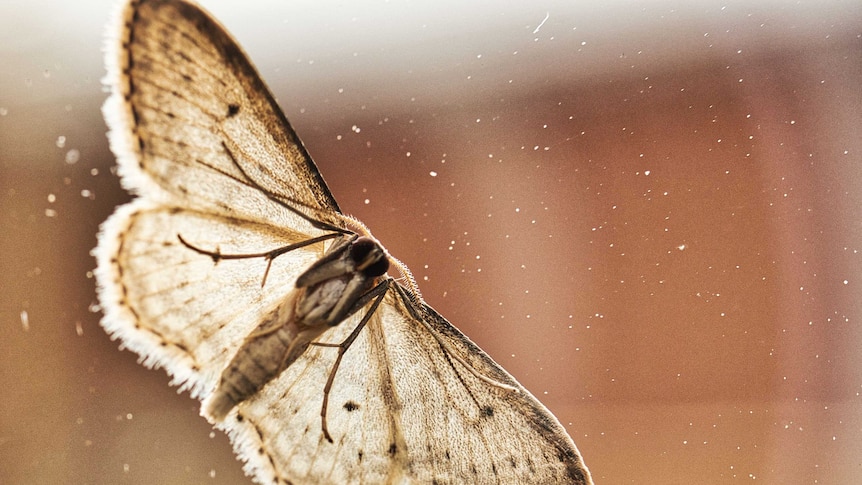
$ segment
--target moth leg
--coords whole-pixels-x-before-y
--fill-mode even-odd
[[[345,318],[353,314],[372,299],[374,300],[371,306],[351,333],[345,340],[338,344],[313,342],[309,345],[314,345],[322,347],[338,348],[338,353],[330,373],[323,391],[324,395],[321,410],[321,414],[322,430],[325,438],[332,444],[333,440],[328,430],[326,419],[329,395],[335,376],[344,354],[376,311],[379,305],[382,301],[390,285],[390,280],[386,279],[357,299],[356,303]]]
[[[220,252],[220,250],[210,251],[194,245],[183,238],[181,234],[177,234],[179,241],[188,248],[200,254],[206,255],[212,258],[216,263],[223,259],[246,259],[262,257],[271,260],[283,254],[296,249],[321,242],[344,235],[342,233],[334,232],[312,238],[296,243],[290,244],[268,251],[256,253],[232,254],[225,254]]]
[[[184,239],[181,234],[177,234],[179,241],[186,247],[200,254],[211,257],[215,265],[221,260],[263,258],[267,261],[267,266],[262,279],[261,287],[264,287],[273,260],[277,257],[290,251],[321,242],[341,236],[343,233],[334,232],[312,238],[296,243],[284,246],[268,251],[256,253],[234,254],[227,254],[221,253],[219,249],[212,251],[201,248],[192,244]]]

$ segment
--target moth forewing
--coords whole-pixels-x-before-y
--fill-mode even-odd
[[[221,422],[236,405],[256,394],[262,387],[278,376],[304,353],[310,344],[329,328],[338,324],[367,303],[363,296],[369,293],[377,280],[389,268],[385,250],[372,238],[355,236],[338,240],[323,256],[298,277],[296,285],[279,305],[266,315],[261,324],[248,335],[222,374],[218,385],[204,404],[204,414],[214,422]],[[201,250],[184,242],[189,249],[211,255],[216,253]],[[244,256],[218,254],[219,258],[237,259]],[[251,254],[251,258],[261,257],[261,254]]]

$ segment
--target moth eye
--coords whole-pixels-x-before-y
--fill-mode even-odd
[[[356,263],[357,269],[367,276],[375,277],[382,275],[388,270],[389,264],[388,258],[384,250],[378,243],[367,237],[361,237],[352,243],[350,250],[350,258]]]
[[[363,273],[369,276],[375,277],[383,275],[387,271],[389,267],[389,263],[388,259],[382,251],[381,251],[378,258],[374,260],[369,264],[362,269]]]

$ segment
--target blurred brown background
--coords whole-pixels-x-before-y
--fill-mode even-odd
[[[862,35],[862,5],[858,1],[746,2],[614,2],[592,7],[572,2],[390,2],[203,2],[245,46],[310,150],[344,210],[365,221],[393,254],[413,268],[427,301],[484,348],[553,411],[572,434],[598,483],[852,483],[862,475]],[[246,483],[226,439],[198,417],[198,404],[168,387],[165,373],[142,368],[100,330],[89,255],[99,223],[129,196],[118,186],[100,112],[101,34],[112,2],[8,2],[0,5],[0,385],[0,483]]]

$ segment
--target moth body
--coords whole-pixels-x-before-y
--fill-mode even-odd
[[[385,251],[374,241],[366,237],[341,241],[297,278],[296,286],[286,297],[245,340],[221,375],[218,386],[204,405],[205,415],[215,422],[223,421],[234,407],[255,394],[265,385],[280,374],[303,354],[309,345],[327,329],[338,324],[358,309],[360,297],[369,291],[377,280],[388,268]]]

